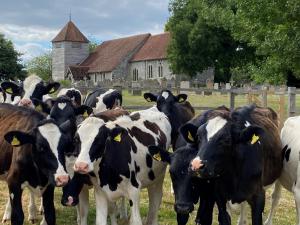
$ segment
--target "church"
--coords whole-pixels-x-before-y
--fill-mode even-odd
[[[89,79],[96,84],[108,80],[112,81],[117,80],[137,81],[148,80],[159,80],[163,79],[170,80],[176,78],[176,74],[173,74],[169,67],[169,63],[167,59],[167,48],[170,41],[170,33],[167,32],[155,35],[149,33],[136,35],[112,40],[103,41],[93,52],[89,53],[89,41],[71,20],[61,29],[61,30],[52,41],[52,79],[56,81],[66,79],[70,79],[73,81]],[[199,75],[203,80],[203,84],[208,79],[213,79],[214,70],[210,69]]]

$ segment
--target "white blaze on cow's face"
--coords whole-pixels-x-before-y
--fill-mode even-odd
[[[96,114],[107,110],[107,107],[103,101],[104,97],[110,94],[116,90],[112,89],[109,89],[109,90],[102,94],[98,97],[97,98],[98,100],[94,109],[94,113]]]
[[[41,78],[35,75],[30,75],[32,76],[27,77],[24,81],[23,85],[24,95],[21,100],[19,104],[20,105],[25,105],[33,108],[34,106],[31,101],[31,99],[32,95],[36,88],[37,84],[41,82],[42,80]]]
[[[162,93],[162,97],[163,97],[167,100],[169,96],[169,92],[165,91]]]
[[[207,141],[208,141],[217,133],[226,125],[227,122],[228,121],[223,118],[218,116],[219,117],[216,117],[208,121],[206,128],[207,132]]]
[[[57,186],[63,186],[68,182],[69,178],[69,177],[63,166],[59,156],[60,152],[58,152],[63,150],[58,148],[62,137],[62,134],[59,128],[56,124],[51,123],[47,123],[43,125],[38,127],[38,129],[43,138],[47,141],[50,148],[52,152],[55,156],[57,160],[58,166],[58,167],[54,175],[55,180]]]
[[[85,120],[82,123],[77,131],[80,141],[80,153],[77,158],[75,162],[74,169],[77,172],[85,174],[86,173],[91,172],[95,169],[93,164],[95,160],[93,160],[92,161],[90,152],[92,148],[92,146],[96,138],[99,133],[99,129],[105,124],[104,121],[98,118],[92,117],[90,117]],[[106,139],[102,141],[105,143]]]

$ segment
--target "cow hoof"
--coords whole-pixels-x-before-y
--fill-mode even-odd
[[[2,220],[2,223],[5,224],[10,222],[10,217],[6,215],[5,214]]]

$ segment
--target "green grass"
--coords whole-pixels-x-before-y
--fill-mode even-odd
[[[273,225],[289,225],[296,224],[296,214],[295,205],[292,194],[284,190],[273,221]],[[164,192],[163,199],[159,213],[159,223],[162,225],[176,225],[176,215],[173,209],[174,198],[170,192],[170,187],[171,183],[169,175],[167,174],[164,184]],[[71,208],[63,207],[60,203],[61,189],[57,188],[55,192],[55,203],[57,215],[57,225],[76,225],[76,212],[75,208]],[[204,106],[215,107],[221,105],[229,106],[229,95],[220,95],[220,94],[209,96],[202,96],[193,94],[189,94],[189,100],[193,106]],[[131,96],[127,91],[123,91],[124,106],[129,105],[143,105],[152,106],[154,103],[148,103],[140,96]],[[2,219],[3,214],[8,194],[6,186],[4,182],[0,182],[0,219]],[[146,216],[148,208],[148,200],[147,193],[144,189],[141,194],[141,213],[143,218]],[[88,224],[94,224],[95,218],[95,204],[92,191],[90,191],[90,207],[89,220]],[[278,96],[268,96],[268,106],[272,107],[276,112],[279,108],[278,103]],[[28,196],[26,190],[23,199],[23,206],[25,214],[25,224],[27,225],[31,224],[27,220],[27,215]],[[241,106],[247,104],[248,100],[246,95],[236,97],[236,106]],[[271,188],[267,193],[266,207],[264,214],[264,219],[265,221],[270,205],[270,198]],[[188,224],[190,225],[194,224],[194,221],[196,212],[194,210]],[[234,212],[232,215],[232,224],[236,224],[238,213]],[[214,217],[214,225],[218,224],[216,214],[217,216],[217,210],[215,210]],[[42,219],[40,215],[38,219]],[[127,224],[123,222],[119,224]],[[297,103],[300,103],[298,100],[297,98]]]

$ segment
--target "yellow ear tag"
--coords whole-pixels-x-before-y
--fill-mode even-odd
[[[85,118],[89,116],[86,110],[83,114],[84,119]]]
[[[153,155],[153,158],[158,161],[161,161],[161,157],[160,153],[156,153],[158,154]]]
[[[257,141],[258,143],[259,138],[260,137],[255,135],[255,133],[252,137],[251,143],[252,145],[256,143]]]
[[[19,146],[20,145],[20,141],[14,136],[11,142],[11,145],[14,146]]]
[[[121,142],[121,133],[119,134],[118,135],[114,137],[114,140],[118,142]]]
[[[193,142],[195,141],[192,135],[191,134],[189,130],[188,133],[188,139]]]
[[[12,88],[8,88],[4,91],[7,92],[9,94],[13,94],[13,92]]]
[[[146,100],[149,102],[151,102],[151,100],[149,96]]]
[[[40,104],[36,106],[35,109],[36,111],[41,112],[42,112],[42,106]]]
[[[185,101],[185,99],[181,97],[182,98],[179,98],[178,102],[181,103]]]
[[[50,91],[49,93],[51,94],[55,92],[54,86]]]

